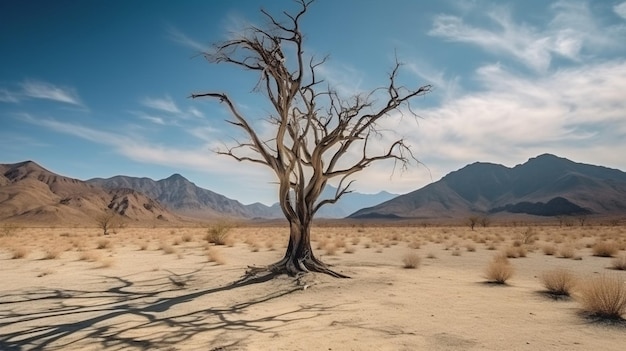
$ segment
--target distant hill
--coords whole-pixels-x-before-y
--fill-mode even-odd
[[[0,164],[0,220],[6,221],[51,224],[95,224],[95,218],[107,211],[113,211],[126,220],[135,222],[172,221],[178,221],[178,217],[168,211],[156,201],[134,190],[126,188],[106,189],[79,180],[62,176],[49,171],[32,161],[26,161],[21,163],[11,164]]]
[[[267,206],[260,204],[246,206],[241,203],[209,190],[198,187],[180,174],[175,174],[167,178],[156,181],[149,178],[141,178],[125,176],[115,176],[107,179],[97,178],[87,180],[89,184],[100,186],[108,189],[123,188],[130,188],[145,194],[150,197],[155,199],[173,211],[192,217],[207,218],[228,216],[250,218],[257,217],[265,211],[270,211]]]
[[[217,193],[197,186],[179,174],[175,174],[167,178],[156,181],[149,178],[141,178],[125,176],[116,176],[106,179],[99,178],[89,179],[88,183],[109,189],[124,188],[130,188],[145,194],[157,200],[171,210],[182,215],[198,218],[205,218],[229,216],[243,218],[261,218],[270,219],[284,217],[277,202],[272,207],[259,203],[246,205]],[[385,192],[371,195],[358,193],[346,193],[338,203],[322,207],[316,217],[322,218],[342,218],[361,208],[374,205],[392,198],[396,195]],[[322,195],[322,199],[334,196],[336,189],[328,185]]]
[[[543,154],[520,165],[510,168],[497,164],[476,162],[449,174],[438,181],[413,192],[402,195],[373,207],[362,209],[350,215],[351,218],[458,218],[474,213],[494,214],[499,213],[519,213],[542,216],[589,214],[599,214],[614,215],[626,213],[626,173],[616,169],[578,163],[549,154]]]

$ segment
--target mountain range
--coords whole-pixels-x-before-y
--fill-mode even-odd
[[[362,209],[350,215],[351,218],[457,218],[474,214],[504,214],[519,213],[542,216],[604,214],[605,215],[626,215],[626,173],[616,169],[579,163],[549,154],[543,154],[515,167],[510,168],[497,164],[476,162],[456,171],[450,173],[440,180],[422,188],[372,207]]]
[[[228,216],[232,217],[253,218],[263,218],[270,219],[284,217],[278,203],[268,206],[261,203],[246,205],[217,193],[197,186],[179,174],[175,174],[167,178],[156,181],[149,178],[142,178],[123,176],[115,176],[107,179],[97,178],[87,180],[87,183],[108,189],[129,188],[143,193],[159,202],[175,212],[189,217],[200,218],[207,218]],[[376,194],[363,194],[355,192],[345,194],[338,203],[325,206],[318,212],[317,217],[322,218],[342,218],[364,207],[372,206],[398,196],[384,191]],[[336,188],[328,185],[321,194],[321,199],[330,198],[334,196]]]
[[[64,224],[95,223],[96,218],[107,211],[113,212],[126,218],[141,222],[178,222],[180,218],[166,209],[157,201],[141,193],[129,188],[120,188],[108,190],[77,179],[62,176],[51,172],[31,161],[26,161],[21,163],[11,164],[0,164],[0,220],[7,221],[19,221],[31,223],[50,224]]]
[[[338,203],[323,207],[316,217],[366,219],[400,218],[443,219],[466,218],[472,214],[495,215],[523,214],[537,216],[582,215],[626,215],[626,173],[616,169],[579,163],[548,154],[529,159],[526,163],[510,168],[498,164],[477,162],[450,173],[440,180],[412,192],[399,196],[385,192],[374,194],[346,193]],[[31,161],[12,164],[0,164],[0,221],[19,221],[52,224],[74,224],[91,222],[104,211],[112,211],[128,220],[140,223],[177,223],[181,221],[227,217],[245,219],[266,218],[283,218],[278,203],[270,206],[259,203],[246,205],[217,193],[197,186],[178,173],[158,181],[147,178],[116,176],[108,179],[96,178],[84,181],[55,174]],[[327,185],[321,198],[332,197],[336,189]]]

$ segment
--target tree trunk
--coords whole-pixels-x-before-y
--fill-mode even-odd
[[[349,278],[348,276],[331,270],[327,265],[315,257],[311,248],[310,233],[310,223],[301,224],[290,222],[290,237],[288,246],[284,257],[279,261],[267,267],[267,269],[275,273],[285,273],[292,276],[296,276],[304,273],[313,272],[325,273],[338,278]]]

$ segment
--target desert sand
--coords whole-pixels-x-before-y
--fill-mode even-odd
[[[611,269],[613,258],[593,256],[592,247],[600,239],[618,247],[615,256],[625,255],[626,228],[601,226],[573,227],[526,226],[477,228],[473,231],[466,227],[350,227],[316,227],[313,232],[315,255],[352,279],[339,279],[312,273],[297,279],[285,276],[240,282],[247,265],[267,265],[282,257],[287,239],[286,227],[239,227],[231,229],[226,245],[209,244],[205,237],[207,228],[123,228],[105,237],[98,228],[12,228],[0,236],[0,350],[422,350],[623,350],[626,346],[626,323],[593,319],[582,313],[577,297],[556,299],[545,293],[540,277],[544,272],[559,267],[567,268],[581,280],[604,273],[626,280],[626,271]],[[510,259],[515,274],[503,284],[489,284],[484,272],[493,256],[519,247],[523,257]],[[403,257],[415,252],[421,260],[415,269],[404,268]],[[559,249],[569,248],[572,258],[560,258]],[[546,255],[543,250],[547,245],[557,249],[553,255]]]

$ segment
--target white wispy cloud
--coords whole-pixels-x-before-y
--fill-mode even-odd
[[[20,101],[19,96],[19,95],[15,93],[3,88],[4,89],[0,89],[0,102],[12,103],[16,103]]]
[[[208,50],[209,46],[202,43],[190,37],[177,28],[170,26],[168,29],[168,38],[173,41],[186,47],[193,49],[198,52],[205,52]]]
[[[22,89],[21,94],[27,97],[32,98],[44,99],[71,104],[73,105],[82,106],[82,103],[77,93],[73,88],[59,87],[46,82],[34,80],[26,80],[20,84]]]
[[[614,6],[613,9],[615,13],[621,17],[626,20],[626,2],[623,2],[619,4]]]
[[[174,114],[181,114],[181,111],[173,100],[170,96],[166,96],[162,98],[153,98],[147,97],[141,100],[141,103],[145,106],[154,109]]]
[[[555,54],[579,63],[585,57],[597,55],[597,50],[611,50],[617,47],[624,47],[623,38],[626,34],[626,28],[622,25],[602,25],[592,12],[587,2],[581,1],[557,1],[551,7],[553,18],[544,29],[525,23],[518,23],[513,19],[510,8],[499,5],[482,8],[489,22],[487,24],[475,25],[465,22],[463,18],[448,14],[437,15],[434,19],[430,35],[440,37],[450,41],[462,42],[478,46],[486,51],[507,56],[538,72],[545,72],[551,65]],[[617,5],[615,11],[620,11]]]

